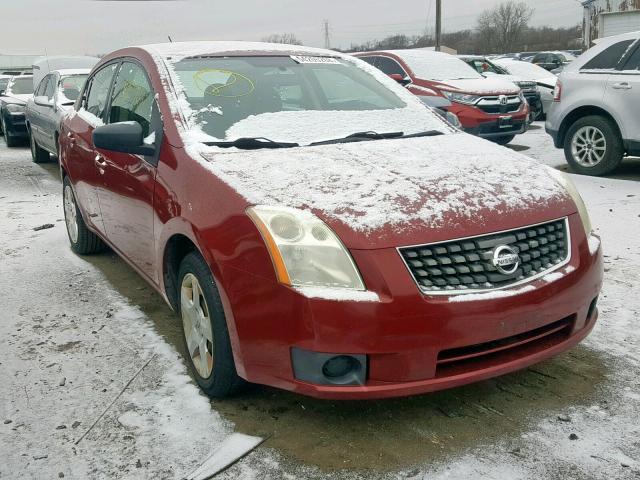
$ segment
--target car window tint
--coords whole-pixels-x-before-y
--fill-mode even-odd
[[[54,83],[54,76],[49,74],[43,95],[45,95],[48,99],[52,99],[53,97],[55,84]]]
[[[132,121],[138,122],[143,128],[144,137],[149,136],[154,98],[154,93],[150,85],[144,70],[137,64],[128,62],[124,62],[118,73],[114,87],[109,115],[109,123]]]
[[[624,65],[623,70],[639,70],[640,72],[640,48],[636,48],[634,52]]]
[[[616,68],[621,59],[624,55],[629,47],[633,42],[633,40],[626,40],[614,44],[604,50],[589,61],[580,70],[603,69],[612,69]]]
[[[379,57],[376,62],[376,66],[387,75],[395,74],[399,74],[406,77],[406,73],[402,67],[394,60],[390,58],[386,57]]]
[[[34,94],[34,96],[43,96],[48,82],[49,76],[49,74],[42,79],[37,88]]]
[[[88,94],[86,100],[86,110],[99,118],[103,118],[107,103],[110,87],[117,64],[111,64],[98,71],[92,78]]]

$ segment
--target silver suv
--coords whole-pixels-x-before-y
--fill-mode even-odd
[[[546,130],[553,138],[556,148],[564,148],[566,158],[573,171],[578,173],[592,175],[605,175],[618,167],[625,155],[640,156],[640,68],[640,31],[603,39],[564,69],[556,86],[553,103],[547,117]]]

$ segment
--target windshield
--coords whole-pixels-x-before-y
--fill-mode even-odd
[[[62,77],[58,84],[58,101],[60,104],[69,103],[73,103],[77,99],[88,76],[86,73],[81,75],[75,75]]]
[[[19,78],[14,78],[9,88],[11,94],[18,95],[29,94],[33,94],[34,92],[33,80],[32,77],[17,77]]]
[[[265,137],[272,140],[306,143],[328,139],[361,131],[374,131],[381,133],[400,130],[406,133],[442,128],[443,123],[423,107],[417,108],[412,102],[414,116],[418,112],[421,118],[417,121],[408,113],[407,102],[393,90],[381,83],[375,76],[347,60],[322,57],[268,56],[247,56],[243,57],[209,57],[187,58],[171,63],[170,68],[177,79],[178,94],[184,100],[181,105],[193,130],[200,131],[208,137],[224,140],[246,137]],[[200,136],[199,142],[208,140]]]
[[[404,60],[417,78],[428,80],[441,81],[461,79],[474,79],[483,78],[475,69],[460,59],[448,54],[423,50],[400,50],[392,52]]]

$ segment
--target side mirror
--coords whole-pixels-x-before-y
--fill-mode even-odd
[[[388,76],[392,79],[404,86],[405,86],[411,83],[411,79],[408,77],[406,77],[401,74],[389,74]]]
[[[98,127],[93,132],[93,143],[96,148],[118,152],[148,156],[154,155],[156,151],[156,146],[145,144],[143,138],[143,131],[142,127],[138,122],[132,121],[114,123]]]
[[[37,96],[35,97],[34,98],[34,103],[39,106],[52,107],[53,107],[53,99],[49,99],[47,96]]]

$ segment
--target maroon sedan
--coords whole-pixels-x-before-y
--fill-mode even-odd
[[[570,348],[591,332],[597,317],[596,303],[602,280],[602,255],[581,198],[568,178],[515,152],[458,131],[393,80],[361,60],[326,50],[255,43],[195,42],[128,48],[109,54],[94,68],[72,112],[63,121],[60,144],[66,222],[72,249],[79,254],[96,253],[107,244],[154,286],[182,319],[188,356],[199,385],[211,396],[229,395],[247,380],[323,398],[375,398],[417,394],[469,383],[520,369]]]

